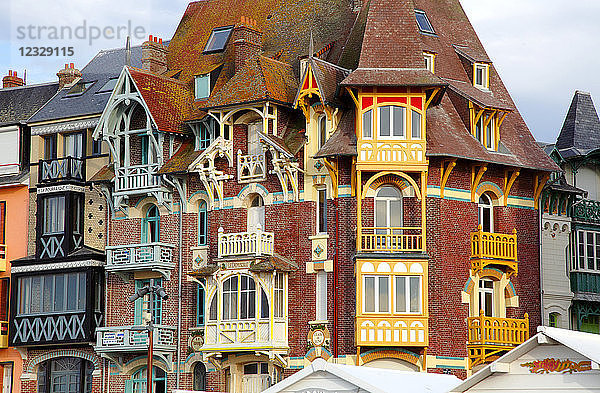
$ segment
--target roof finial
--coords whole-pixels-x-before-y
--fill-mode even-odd
[[[312,30],[311,28],[310,33],[309,50],[309,58],[312,58],[314,51],[314,42]]]
[[[126,43],[126,66],[131,66],[131,51],[130,36],[127,36]]]

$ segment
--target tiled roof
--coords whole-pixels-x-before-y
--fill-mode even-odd
[[[347,111],[341,119],[337,129],[321,148],[315,156],[315,158],[338,156],[357,156],[357,140],[355,130],[355,118],[354,111]]]
[[[293,68],[289,65],[273,59],[262,56],[256,56],[249,59],[243,68],[232,77],[227,83],[199,107],[203,109],[224,106],[230,106],[244,103],[264,101],[268,100],[291,105],[298,87],[298,81],[293,72]]]
[[[442,78],[443,81],[448,83],[450,90],[483,108],[492,108],[509,111],[513,110],[512,106],[496,98],[491,91],[485,91],[475,87],[471,83],[467,82],[454,80],[455,79]]]
[[[192,91],[182,81],[157,75],[145,70],[129,67],[129,72],[134,80],[136,85],[140,92],[154,119],[159,130],[164,132],[179,133],[185,133],[185,126],[183,122],[188,116],[192,109],[191,105],[193,98]]]
[[[349,75],[342,83],[343,85],[354,86],[412,86],[417,87],[444,86],[447,84],[428,70],[423,68],[410,69],[404,68],[358,68]]]
[[[459,55],[463,57],[472,63],[478,62],[485,63],[491,63],[491,61],[484,50],[476,50],[467,46],[459,45],[453,45],[455,52]]]
[[[338,98],[339,91],[341,82],[350,74],[350,70],[345,69],[317,58],[311,58],[310,60],[312,69],[320,89],[323,95],[324,104],[335,106],[340,106],[341,104]]]
[[[0,89],[0,125],[10,124],[14,124],[25,121],[43,106],[49,100],[55,95],[58,89],[58,82],[17,87]]]
[[[177,151],[162,167],[158,172],[158,174],[162,174],[179,173],[186,172],[191,164],[195,161],[202,152],[203,151],[196,151],[194,147],[194,142],[191,140],[186,140],[182,145]]]
[[[100,51],[82,70],[81,82],[95,82],[83,94],[67,97],[68,88],[63,89],[39,111],[29,119],[30,123],[40,122],[98,114],[102,113],[110,96],[110,92],[98,93],[110,79],[118,77],[126,63],[126,52],[125,48]],[[131,66],[141,67],[141,59],[142,53],[141,46],[131,47]]]
[[[114,178],[115,174],[114,173],[113,166],[112,164],[108,164],[104,166],[98,171],[98,172],[91,177],[90,182],[99,183],[106,183],[111,182]]]
[[[281,272],[289,272],[293,271],[298,270],[298,266],[293,262],[288,259],[276,254],[277,255],[272,256],[262,259],[257,260],[251,264],[249,270],[253,272],[266,272],[275,270]]]
[[[576,149],[581,154],[585,154],[590,151],[600,148],[600,121],[593,102],[590,93],[580,91],[576,91],[568,111],[556,143],[556,147],[561,155],[563,150],[568,149]]]

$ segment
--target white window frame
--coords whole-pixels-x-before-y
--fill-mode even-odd
[[[423,312],[423,303],[422,299],[423,293],[423,277],[420,275],[393,275],[393,287],[392,291],[393,297],[393,313],[405,315],[405,314],[416,315],[421,315]],[[397,310],[397,305],[396,290],[397,280],[401,278],[405,280],[405,306],[407,311],[401,312]],[[417,296],[419,304],[418,305],[418,311],[410,311],[411,296],[410,289],[410,282],[412,278],[417,278],[419,283]]]
[[[286,276],[282,273],[276,273],[274,279],[274,297],[273,301],[274,305],[273,308],[273,312],[274,318],[284,318],[286,314],[286,289]]]
[[[324,185],[316,188],[317,197],[316,212],[316,234],[323,234],[327,233],[327,189]],[[321,203],[324,203],[324,211],[325,215],[324,228],[321,227]],[[320,199],[323,198],[323,200]]]
[[[482,231],[492,233],[494,233],[494,209],[493,202],[490,196],[484,193],[480,197],[478,204],[478,225],[481,225]],[[490,230],[486,231],[483,227],[483,217],[484,209],[490,209]],[[482,203],[481,201],[482,198],[487,198],[490,204]]]
[[[372,108],[362,113],[361,118],[361,130],[362,136],[361,134],[362,139],[369,140],[373,139],[374,137],[374,116],[375,108]],[[370,119],[370,135],[368,136],[365,135],[365,118],[368,116]]]
[[[324,144],[326,143],[327,139],[327,128],[328,130],[327,123],[327,118],[326,114],[322,114],[318,119],[317,124],[317,150],[321,149]]]
[[[574,271],[600,273],[600,232],[584,230],[577,230],[575,233],[575,243],[576,245],[575,250],[576,254]],[[592,248],[595,254],[590,257],[594,260],[596,269],[590,269],[588,266],[590,256],[589,253],[589,247],[590,245],[588,241],[590,234],[592,237]],[[583,252],[582,254],[581,246],[583,246]],[[583,260],[583,267],[580,265]]]
[[[483,63],[474,63],[473,68],[473,86],[482,89],[489,89],[489,64]],[[478,70],[482,70],[482,78],[481,83],[478,83],[477,79],[477,74]]]
[[[423,52],[423,55],[425,64],[425,68],[433,73],[435,73],[435,54],[427,52]]]
[[[386,228],[390,229],[395,227],[391,227],[392,216],[393,214],[391,206],[391,202],[395,201],[399,201],[400,205],[400,209],[399,213],[400,217],[400,227],[404,226],[403,215],[404,203],[403,198],[403,194],[401,190],[393,186],[387,185],[378,189],[375,196],[373,212],[374,226],[377,228]],[[386,226],[382,227],[377,226],[377,218],[378,218],[376,206],[378,202],[385,203],[386,209],[385,222],[386,220]],[[394,188],[399,194],[399,198],[397,199],[393,197],[381,196],[378,194],[386,187]]]
[[[482,307],[485,300],[485,294],[491,294],[492,317],[496,317],[497,313],[495,302],[495,284],[493,280],[483,278],[479,280],[478,297],[478,306],[479,312],[484,311],[484,316],[485,314],[484,308]],[[491,282],[492,284],[492,288],[488,288],[484,287],[484,283]]]
[[[326,321],[328,317],[327,314],[328,304],[327,300],[328,291],[327,280],[328,276],[327,272],[323,271],[317,271],[316,276],[316,287],[315,291],[316,299],[316,313],[315,317],[317,321]]]
[[[363,275],[363,282],[362,280],[363,290],[362,309],[364,314],[392,314],[392,296],[393,292],[392,285],[392,275],[383,275],[369,274],[367,275]],[[381,311],[379,308],[379,288],[380,278],[386,278],[388,282],[388,311]],[[374,293],[374,297],[375,311],[366,311],[366,278],[375,278]]]
[[[205,99],[209,97],[211,92],[210,85],[210,74],[204,74],[200,75],[195,75],[194,80],[194,91],[195,99],[197,100],[201,99]],[[199,85],[202,81],[203,85]],[[204,90],[200,91],[201,87]]]
[[[407,107],[399,105],[382,105],[377,107],[377,139],[382,140],[406,140],[409,126],[407,113],[409,112]],[[389,114],[390,134],[389,136],[385,136],[381,135],[381,108],[390,108]],[[396,108],[401,108],[402,112],[403,122],[402,135],[394,135],[394,127],[396,119],[395,117],[394,110]],[[412,127],[411,130],[412,133]]]

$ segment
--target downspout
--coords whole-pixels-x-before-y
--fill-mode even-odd
[[[334,331],[334,359],[338,357],[338,290],[338,268],[339,240],[339,216],[338,212],[339,208],[339,195],[336,195],[335,202],[335,214],[336,236],[335,234],[336,242],[336,247],[334,253],[334,319],[334,323],[333,327]]]
[[[183,205],[184,201],[180,198],[179,215],[179,224],[178,235],[179,239],[178,272],[178,306],[177,327],[178,325],[177,334],[177,354],[176,377],[176,389],[179,389],[180,377],[180,368],[181,346],[181,323],[182,301],[182,286],[183,266],[182,259],[183,255],[182,249],[183,245],[183,241],[182,237],[183,235],[182,224],[183,226],[182,213]]]
[[[540,293],[541,299],[540,303],[541,307],[541,325],[544,326],[544,289],[543,282],[544,284],[543,275],[543,247],[542,243],[543,239],[542,228],[542,223],[543,207],[540,202],[542,198],[540,195],[540,201],[538,201],[538,231],[539,241],[538,239],[539,247],[539,269],[540,275],[539,279],[540,283]]]

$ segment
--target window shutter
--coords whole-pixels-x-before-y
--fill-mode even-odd
[[[133,393],[133,381],[131,380],[126,380],[125,383],[125,387],[124,392],[127,393]]]

